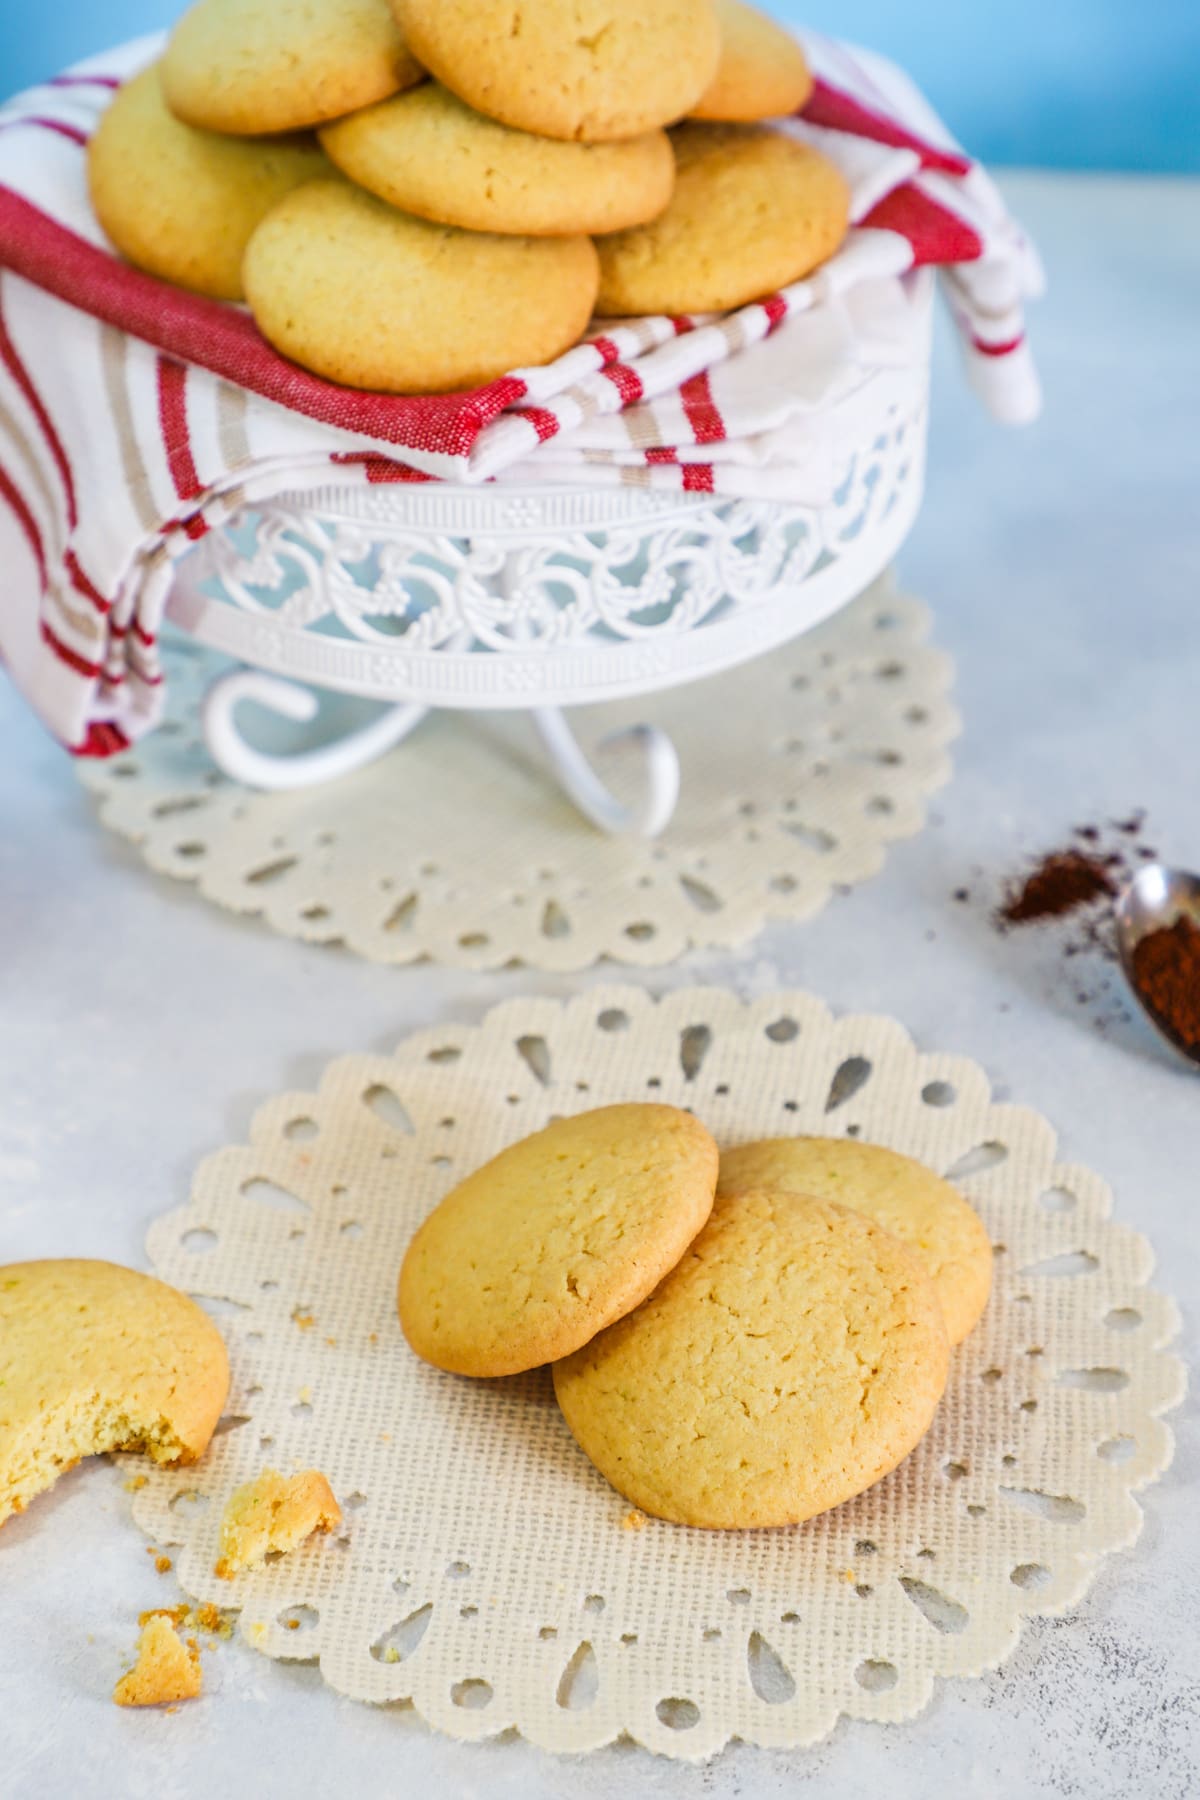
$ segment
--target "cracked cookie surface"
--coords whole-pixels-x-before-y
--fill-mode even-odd
[[[246,294],[258,328],[274,347],[312,372],[344,385],[390,393],[439,393],[482,386],[513,369],[550,362],[578,340],[592,315],[598,279],[597,255],[588,236],[540,237],[470,232],[409,216],[340,177],[299,187],[274,208],[250,239],[242,267]]]
[[[542,235],[609,232],[653,219],[667,206],[674,185],[675,161],[666,132],[653,131],[619,142],[588,144],[550,139],[508,127],[468,107],[439,82],[429,82],[328,126],[320,136],[328,155],[346,175],[392,205],[424,218],[480,231]]]
[[[924,1436],[945,1386],[949,1346],[933,1285],[908,1250],[874,1222],[837,1204],[792,1194],[757,1191],[719,1197],[704,1229],[645,1303],[553,1369],[556,1393],[568,1426],[585,1453],[617,1490],[642,1510],[677,1523],[714,1528],[764,1527],[799,1523],[860,1493],[893,1469]]]
[[[692,109],[690,117],[707,120],[749,122],[794,114],[802,107],[812,93],[813,81],[802,47],[790,31],[763,12],[741,0],[715,0],[721,35],[721,56],[714,81]]]
[[[847,235],[851,194],[843,175],[826,157],[778,129],[757,125],[688,123],[671,132],[677,167],[675,191],[666,210],[652,223],[597,238],[601,275],[597,310],[603,317],[723,311],[760,299],[809,274],[836,251]]]
[[[334,172],[314,137],[302,134],[263,139],[235,138],[186,125],[169,112],[161,88],[161,65],[152,65],[117,91],[88,148],[89,187],[96,215],[111,241],[132,263],[154,275],[210,297],[237,301],[243,297],[241,261],[251,235],[273,207],[298,185]]]
[[[421,81],[424,72],[406,47],[386,0],[199,0],[173,28],[164,59],[164,85],[168,102],[178,117],[193,125],[236,135],[257,135],[304,129],[372,103]]]
[[[710,1214],[717,1173],[717,1148],[706,1129],[688,1113],[662,1104],[614,1105],[560,1120],[503,1151],[448,1194],[417,1231],[405,1257],[399,1281],[399,1318],[412,1349],[435,1366],[466,1375],[495,1376],[517,1373],[567,1355],[642,1302],[683,1253]]]
[[[802,1193],[836,1202],[865,1214],[905,1243],[929,1273],[941,1304],[951,1345],[961,1342],[978,1322],[990,1295],[993,1249],[983,1223],[956,1188],[921,1163],[881,1146],[846,1138],[800,1137],[761,1140],[725,1150],[720,1161],[719,1192],[765,1189]]]
[[[548,137],[597,142],[630,137],[684,117],[709,86],[719,65],[720,37],[713,0],[389,0],[405,37],[420,63],[471,106],[505,124]]]

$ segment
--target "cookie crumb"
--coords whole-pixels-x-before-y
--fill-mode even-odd
[[[647,1516],[635,1509],[630,1509],[623,1517],[621,1523],[621,1529],[628,1532],[639,1532],[645,1529],[648,1522]]]
[[[163,1553],[155,1556],[155,1568],[158,1573],[163,1574],[168,1572],[172,1569],[173,1565],[172,1559]]]
[[[149,1478],[143,1474],[136,1474],[127,1478],[123,1484],[124,1492],[135,1493],[146,1487]]]
[[[118,1706],[131,1707],[151,1706],[197,1697],[203,1688],[197,1647],[194,1638],[184,1644],[171,1620],[162,1613],[154,1613],[147,1618],[141,1633],[136,1664],[116,1685],[112,1698]]]
[[[316,1322],[314,1313],[303,1311],[300,1307],[296,1307],[290,1315],[292,1320],[301,1331],[307,1331],[312,1329]]]
[[[254,1481],[237,1488],[228,1501],[221,1524],[220,1554],[215,1573],[226,1580],[242,1570],[260,1565],[270,1552],[288,1553],[314,1533],[329,1534],[341,1521],[341,1510],[324,1475],[313,1469],[286,1478],[273,1469],[265,1469]]]

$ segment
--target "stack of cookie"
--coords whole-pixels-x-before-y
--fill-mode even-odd
[[[504,1376],[552,1362],[558,1404],[579,1445],[616,1490],[645,1511],[679,1524],[715,1528],[779,1526],[803,1521],[861,1492],[895,1467],[924,1436],[946,1385],[951,1347],[967,1336],[985,1309],[991,1282],[991,1246],[980,1220],[952,1186],[913,1160],[854,1140],[780,1139],[741,1146],[723,1154],[694,1116],[667,1106],[630,1103],[562,1119],[505,1151],[451,1192],[419,1229],[408,1250],[399,1280],[399,1318],[412,1349],[439,1369],[472,1376]]]
[[[247,300],[262,332],[277,349],[327,380],[385,392],[430,393],[479,385],[512,369],[551,361],[582,336],[592,316],[724,311],[806,275],[835,251],[847,231],[849,196],[841,173],[808,146],[760,121],[795,113],[812,86],[802,52],[792,36],[739,0],[381,0],[201,0],[176,26],[163,60],[120,89],[92,142],[88,167],[96,215],[118,249],[145,271],[218,299]]]

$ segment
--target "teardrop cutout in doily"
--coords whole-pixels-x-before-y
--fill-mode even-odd
[[[379,763],[328,786],[291,794],[257,794],[228,781],[213,765],[200,735],[199,701],[225,662],[185,640],[165,648],[170,697],[167,721],[131,752],[107,762],[78,762],[79,776],[99,798],[103,822],[137,844],[152,869],[196,884],[207,898],[238,912],[262,915],[278,932],[312,941],[342,941],[372,961],[400,964],[425,959],[485,970],[515,961],[551,970],[578,970],[606,957],[629,964],[661,966],[695,947],[729,947],[744,942],[772,918],[801,919],[818,911],[836,887],[863,881],[881,868],[888,844],[922,828],[928,796],[949,778],[948,744],[958,731],[948,655],[928,643],[930,612],[884,578],[843,612],[776,653],[694,686],[574,713],[572,722],[591,741],[644,719],[665,727],[679,750],[684,780],[678,812],[658,842],[607,838],[583,819],[557,788],[535,745],[532,726],[517,715],[435,716]]]
[[[134,1514],[155,1542],[177,1542],[179,1579],[194,1598],[240,1606],[242,1635],[273,1658],[317,1658],[330,1686],[364,1702],[411,1699],[427,1722],[457,1737],[478,1738],[513,1726],[549,1751],[583,1751],[625,1734],[670,1757],[704,1758],[734,1736],[763,1745],[800,1746],[829,1733],[839,1716],[903,1720],[929,1702],[937,1676],[979,1674],[1013,1649],[1024,1614],[1062,1611],[1080,1598],[1103,1554],[1134,1542],[1142,1517],[1132,1493],[1167,1467],[1173,1443],[1161,1416],[1182,1394],[1182,1365],[1164,1349],[1177,1327],[1174,1304],[1146,1287],[1153,1259],[1144,1238],[1110,1219],[1110,1191],[1086,1168],[1056,1162],[1054,1129],[1032,1109],[992,1102],[983,1070],[961,1057],[918,1053],[900,1025],[883,1017],[834,1017],[811,995],[784,992],[745,1004],[725,990],[687,989],[656,1002],[640,990],[600,987],[570,1002],[516,999],[474,1027],[446,1024],[408,1038],[393,1056],[351,1056],[329,1068],[316,1094],[282,1094],[257,1112],[249,1145],[224,1149],[201,1165],[191,1201],[154,1224],[148,1242],[157,1274],[218,1303],[236,1374],[226,1427],[196,1469],[150,1472]],[[412,1230],[456,1179],[554,1114],[644,1096],[694,1108],[723,1143],[787,1131],[859,1135],[917,1156],[962,1185],[995,1241],[995,1292],[979,1329],[956,1351],[949,1388],[926,1440],[889,1478],[835,1511],[794,1529],[725,1534],[683,1529],[637,1515],[588,1463],[560,1419],[547,1370],[506,1381],[471,1382],[430,1369],[410,1353],[398,1328],[394,1284]],[[230,1491],[265,1466],[322,1468],[345,1509],[341,1533],[230,1583],[215,1578],[219,1518]]]

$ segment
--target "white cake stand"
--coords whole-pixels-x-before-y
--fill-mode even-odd
[[[392,485],[284,493],[207,536],[180,566],[167,610],[175,625],[246,666],[217,678],[206,699],[203,728],[213,760],[233,779],[263,790],[293,789],[347,774],[400,743],[431,709],[530,711],[558,780],[582,812],[604,831],[654,836],[667,826],[679,792],[679,763],[669,737],[649,723],[597,745],[598,759],[623,746],[641,758],[635,799],[618,799],[590,762],[565,719],[568,707],[656,691],[718,673],[807,631],[864,590],[891,561],[917,515],[923,484],[929,365],[927,332],[918,359],[871,375],[853,394],[853,431],[831,413],[832,498],[821,507],[655,493],[635,486],[581,489]],[[320,706],[316,690],[387,703],[387,712],[333,740],[283,756],[255,746],[238,720],[245,701],[294,721],[313,721]],[[916,277],[910,299],[929,318],[933,282]]]

